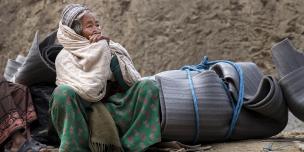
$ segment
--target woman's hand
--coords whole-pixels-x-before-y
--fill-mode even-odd
[[[106,40],[109,45],[109,43],[110,39],[107,37],[103,36],[100,34],[92,34],[94,35],[90,36],[90,40],[89,38],[90,43],[94,43],[99,41],[102,40]]]

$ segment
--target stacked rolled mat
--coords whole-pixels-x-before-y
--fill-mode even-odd
[[[273,61],[276,67],[279,77],[279,84],[282,89],[285,98],[288,106],[291,112],[298,118],[304,122],[304,55],[300,52],[294,47],[289,39],[284,39],[284,40],[276,44],[272,47],[272,51]]]
[[[216,142],[220,141],[256,138],[266,138],[277,134],[285,128],[288,118],[288,110],[278,83],[272,76],[265,76],[254,63],[248,62],[243,62],[235,63],[224,61],[208,62],[206,57],[201,64],[185,67],[180,70],[175,70],[162,72],[154,76],[160,87],[161,121],[162,137],[164,141],[176,140],[186,143]]]

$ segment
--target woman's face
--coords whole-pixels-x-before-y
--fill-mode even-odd
[[[81,19],[82,31],[82,36],[83,36],[88,39],[90,39],[91,36],[95,34],[101,34],[99,35],[103,34],[101,32],[101,28],[98,21],[96,19],[94,15],[90,12],[86,13],[85,13]]]

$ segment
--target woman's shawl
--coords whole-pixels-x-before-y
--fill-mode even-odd
[[[119,63],[123,79],[124,79],[125,83],[129,86],[131,86],[142,77],[140,75],[133,65],[132,59],[131,58],[126,49],[119,44],[112,41],[110,41],[110,45],[109,45],[111,49],[111,52],[116,55]]]
[[[129,56],[126,50],[121,46],[118,43],[110,42],[110,47],[105,39],[95,43],[90,43],[86,38],[76,34],[70,27],[63,25],[60,21],[57,36],[59,41],[63,46],[64,48],[58,55],[55,62],[57,78],[56,76],[56,85],[64,84],[68,85],[74,89],[81,97],[91,102],[96,102],[101,100],[105,96],[106,90],[107,80],[113,79],[112,73],[110,69],[111,53],[120,54],[126,57],[119,57],[123,60],[119,63],[125,63],[126,67],[122,68],[123,73],[125,73],[124,78],[125,79],[129,80],[129,85],[132,84],[140,78],[139,73],[135,69]]]

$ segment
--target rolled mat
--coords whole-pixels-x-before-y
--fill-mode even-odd
[[[288,106],[291,112],[298,118],[304,122],[304,82],[304,77],[303,79],[304,71],[304,57],[303,53],[296,51],[298,50],[294,47],[289,39],[284,39],[284,40],[276,44],[272,47],[272,51],[273,61],[280,78],[279,83],[285,98]]]
[[[63,49],[63,46],[57,42],[57,30],[52,32],[39,44],[40,55],[42,59],[42,60],[47,66],[49,68],[53,71],[55,72],[55,60],[60,51]]]
[[[273,61],[275,65],[280,78],[284,77],[284,76],[293,71],[304,65],[304,55],[296,50],[296,49],[292,44],[290,40],[286,38],[282,41],[276,44],[272,47],[272,53]]]
[[[49,35],[40,43],[39,42],[38,32],[36,32],[32,45],[26,58],[24,62],[18,71],[15,76],[15,82],[29,86],[42,83],[47,84],[54,84],[56,79],[56,75],[54,63],[57,55],[62,48],[61,46],[54,45],[56,38],[56,32],[53,32]]]
[[[298,118],[303,121],[304,121],[304,77],[303,79],[304,73],[304,67],[301,67],[288,74],[279,80],[279,83],[281,87],[284,94],[284,96],[286,99],[287,104],[291,112]]]
[[[219,63],[214,65],[208,70],[201,72],[191,72],[193,84],[198,101],[199,123],[199,131],[196,130],[195,115],[195,110],[193,104],[193,98],[191,94],[191,90],[186,72],[179,70],[166,71],[158,74],[155,77],[160,86],[160,96],[162,119],[161,118],[162,136],[164,141],[176,140],[186,143],[193,143],[196,133],[198,133],[198,138],[196,142],[210,142],[240,139],[263,138],[272,136],[283,130],[287,123],[287,107],[282,97],[281,91],[275,79],[269,76],[263,76],[255,64],[246,62],[247,63],[238,63],[244,72],[244,102],[238,120],[231,136],[227,137],[228,132],[232,117],[233,107],[235,107],[235,99],[230,99],[230,95],[237,97],[238,92],[233,92],[238,90],[239,78],[233,66],[225,63]]]

